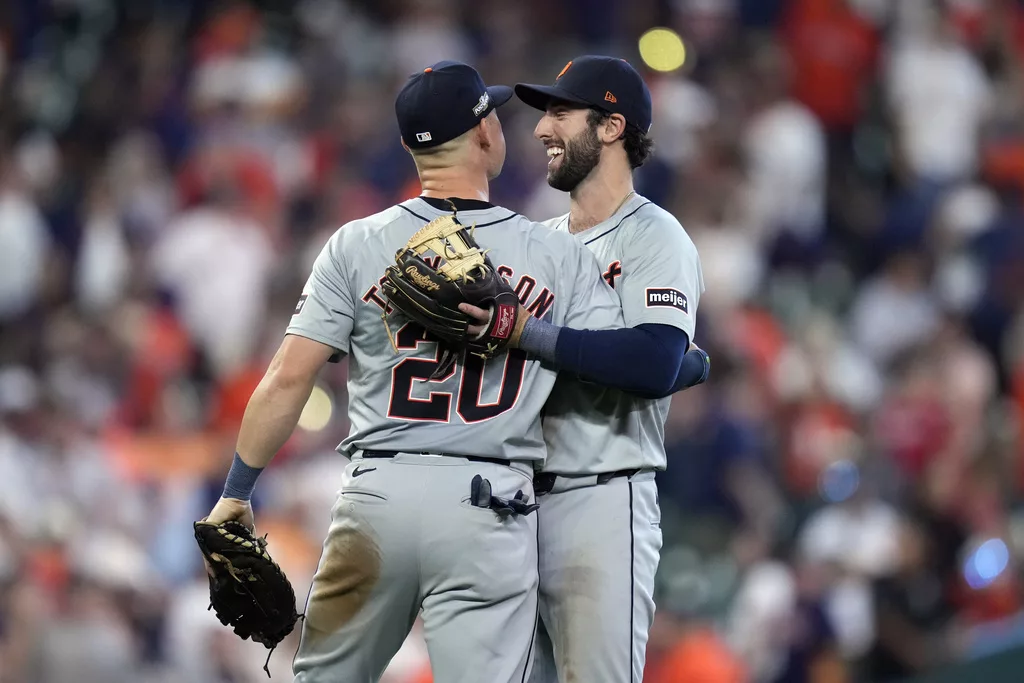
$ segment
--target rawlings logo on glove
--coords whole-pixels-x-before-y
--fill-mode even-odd
[[[495,316],[496,320],[490,336],[501,339],[508,339],[514,330],[516,319],[516,308],[511,306],[502,304],[498,306],[497,312]]]
[[[412,282],[425,291],[431,292],[440,290],[440,285],[432,280],[426,275],[420,273],[415,265],[408,265],[405,270],[405,274]]]

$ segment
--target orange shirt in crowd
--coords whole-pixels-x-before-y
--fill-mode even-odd
[[[647,683],[748,683],[749,679],[741,662],[724,644],[710,628],[691,631],[662,657],[649,657],[643,679]],[[433,683],[431,672],[428,668],[420,674],[410,679],[409,683]]]
[[[879,48],[879,38],[875,28],[846,6],[844,0],[793,0],[785,19],[784,36],[793,67],[792,94],[817,115],[828,129],[850,129],[855,125],[862,111],[862,92],[865,85],[872,77]]]
[[[744,667],[737,657],[730,651],[716,634],[711,629],[698,629],[690,632],[681,638],[679,642],[662,657],[649,658],[644,674],[644,683],[745,683],[749,680]]]

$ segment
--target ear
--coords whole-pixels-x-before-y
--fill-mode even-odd
[[[411,154],[411,150],[406,143],[400,136],[400,142],[402,147],[406,152]]]
[[[618,140],[624,136],[626,128],[626,121],[622,115],[616,113],[609,116],[603,123],[598,126],[596,131],[598,136],[602,143],[609,144]]]
[[[474,131],[478,145],[483,149],[489,149],[493,142],[493,121],[491,117],[495,115],[493,111],[478,123]]]

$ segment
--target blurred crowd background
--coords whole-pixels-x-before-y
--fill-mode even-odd
[[[646,679],[650,683],[836,683],[898,680],[1024,643],[1024,437],[1024,1],[994,0],[306,0],[254,3],[189,0],[4,0],[0,5],[0,682],[5,683],[245,683],[262,679],[263,647],[238,640],[207,611],[207,585],[190,529],[219,495],[244,405],[277,345],[316,252],[338,226],[419,193],[413,165],[399,143],[392,102],[406,76],[443,57],[470,62],[492,83],[550,82],[569,58],[586,52],[621,55],[642,69],[654,95],[656,157],[636,173],[638,191],[676,214],[699,248],[707,288],[698,313],[697,340],[715,359],[710,383],[676,396],[667,432],[670,468],[659,480],[665,541]],[[325,370],[295,435],[261,479],[256,498],[258,526],[304,599],[345,460],[332,451],[346,433],[345,364]],[[538,114],[515,101],[501,109],[509,157],[491,198],[538,220],[566,211],[567,197],[546,187],[544,148],[530,136]],[[682,69],[661,73],[643,65],[637,39],[655,25],[678,31],[688,50]],[[429,682],[423,643],[415,633],[391,666],[386,683]],[[271,659],[272,680],[290,680],[291,638]]]

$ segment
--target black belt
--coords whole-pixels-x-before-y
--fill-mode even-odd
[[[536,495],[544,495],[550,492],[554,487],[557,480],[558,476],[566,476],[552,473],[541,473],[534,476],[534,489]],[[621,477],[631,477],[640,472],[641,468],[634,468],[598,474],[596,482],[597,486],[606,484],[613,479]]]
[[[400,453],[408,453],[414,455],[428,455],[461,458],[474,462],[481,462],[502,465],[508,467],[512,464],[511,460],[447,453],[418,452],[408,451],[365,450],[364,450],[363,449],[361,458],[393,458]]]

